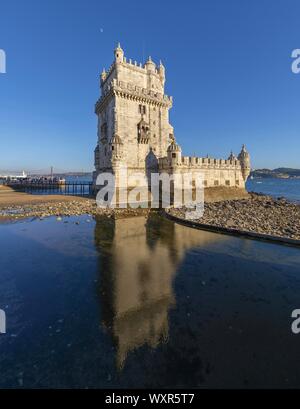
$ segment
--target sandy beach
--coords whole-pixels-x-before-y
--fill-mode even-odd
[[[34,195],[26,193],[16,191],[10,187],[6,186],[0,185],[0,209],[9,206],[21,205],[34,204],[43,204],[46,200],[48,203],[63,202],[70,202],[74,201],[74,197],[78,202],[86,201],[87,199],[83,197],[76,196],[58,195]]]

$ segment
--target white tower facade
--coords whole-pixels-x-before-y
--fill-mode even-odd
[[[158,169],[158,159],[166,156],[168,147],[173,139],[173,128],[169,122],[169,110],[172,105],[172,98],[165,95],[164,91],[165,75],[165,70],[161,62],[157,68],[150,56],[144,65],[126,59],[119,43],[114,52],[115,59],[108,71],[103,70],[101,77],[101,98],[96,102],[95,110],[98,120],[98,141],[95,151],[95,177],[101,172],[114,171],[115,166],[126,165],[129,172],[146,172],[150,169]]]

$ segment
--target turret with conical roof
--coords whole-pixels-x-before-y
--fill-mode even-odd
[[[101,82],[104,82],[107,76],[107,74],[105,68],[103,68],[103,70],[101,74]]]
[[[165,68],[161,60],[160,63],[158,67],[158,73],[163,86],[164,86],[165,82]]]
[[[176,143],[175,138],[168,147],[167,150],[167,152],[168,160],[171,165],[172,166],[176,166],[181,164],[181,159],[182,151],[180,145]]]
[[[237,160],[237,158],[235,154],[234,154],[232,150],[228,158],[228,160],[233,162],[233,161]]]
[[[242,174],[245,181],[246,181],[249,176],[251,171],[250,156],[246,149],[245,145],[243,145],[240,153],[238,156],[238,160],[240,161],[242,170]]]
[[[120,136],[119,135],[115,133],[112,138],[112,139],[110,143],[112,155],[112,160],[115,161],[121,159],[122,155],[122,151],[123,143]]]
[[[118,64],[119,63],[123,62],[124,58],[124,52],[122,48],[121,47],[120,43],[118,43],[118,44],[114,51],[115,56],[115,60]]]
[[[154,62],[152,60],[151,56],[149,56],[147,62],[145,64],[145,69],[146,67],[147,71],[152,72],[154,73],[156,68],[156,66]]]

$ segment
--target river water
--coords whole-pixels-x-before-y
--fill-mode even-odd
[[[256,178],[254,179],[248,179],[246,186],[247,190],[259,193],[262,193],[273,196],[275,198],[284,197],[291,201],[295,202],[300,203],[300,179],[288,179],[266,178]]]
[[[173,223],[154,214],[147,219],[140,217],[118,220],[100,219],[96,221],[88,216],[64,218],[60,222],[53,218],[4,224],[0,226],[0,308],[6,311],[7,333],[0,335],[0,387],[60,388],[161,387],[231,388],[236,387],[300,387],[300,336],[291,333],[291,311],[300,307],[300,250],[295,248],[195,230]]]

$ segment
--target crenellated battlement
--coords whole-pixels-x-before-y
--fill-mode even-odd
[[[105,86],[105,85],[109,80],[113,72],[119,70],[123,68],[132,70],[145,75],[151,75],[164,82],[165,70],[161,62],[158,67],[152,60],[150,56],[148,61],[143,64],[140,62],[139,64],[136,60],[128,59],[124,55],[118,60],[116,60],[112,63],[107,71],[104,69],[101,75],[101,87]],[[122,52],[123,54],[123,49]]]
[[[124,67],[130,67],[130,68],[142,73],[147,73],[147,68],[146,64],[138,63],[137,62],[137,61],[130,59],[127,60],[127,59],[125,56],[122,63],[121,61],[119,64]],[[103,82],[103,84],[104,84],[109,76],[116,67],[116,63],[114,61],[110,66],[106,72],[105,70],[106,76],[107,76]],[[158,75],[159,75],[159,70],[155,67],[154,73]]]
[[[241,170],[241,164],[239,160],[233,160],[235,161],[224,159],[219,159],[203,157],[181,156],[181,161],[176,163],[176,166],[181,167],[187,168],[208,169],[234,169]],[[166,156],[165,158],[161,158],[160,162],[160,166],[164,168],[168,167],[171,165]]]
[[[233,167],[240,168],[241,166],[240,162],[237,160],[231,161],[233,160],[220,159],[204,157],[200,157],[182,156],[181,161],[183,165],[201,167],[219,168],[222,167]]]

